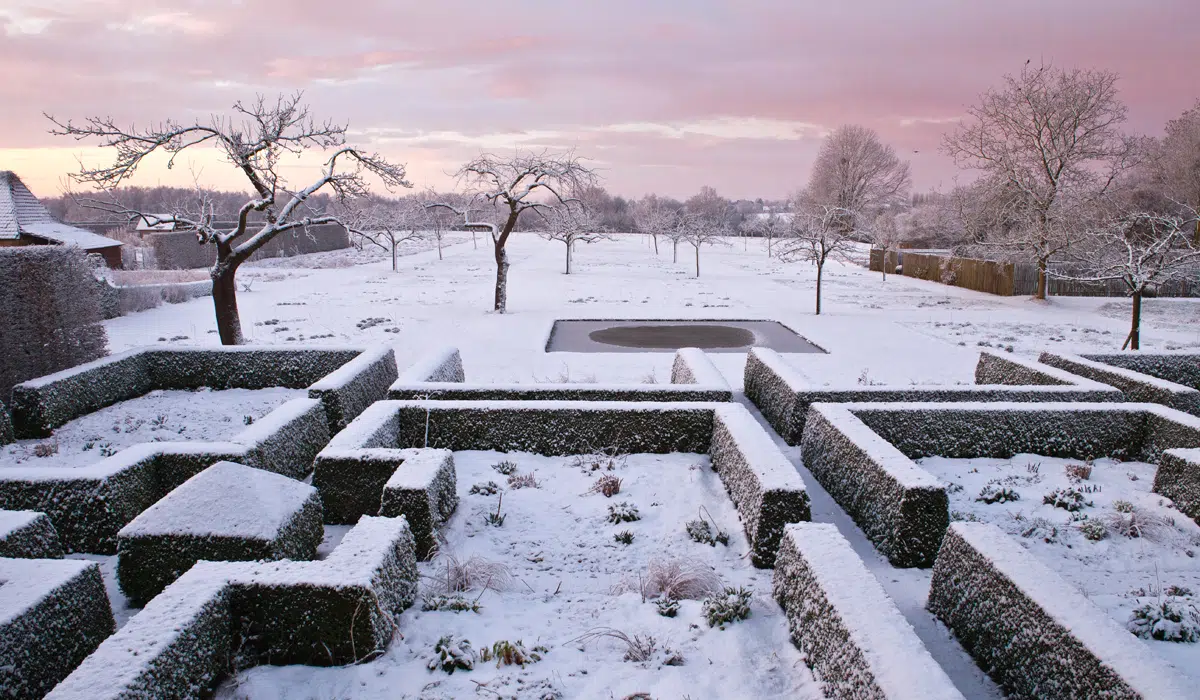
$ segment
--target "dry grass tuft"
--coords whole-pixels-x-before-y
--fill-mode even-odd
[[[540,484],[535,475],[531,473],[527,474],[511,474],[508,478],[507,483],[510,489],[535,488],[540,488]]]
[[[720,577],[711,567],[695,559],[683,558],[664,558],[651,561],[646,574],[640,581],[640,592],[644,600],[661,596],[678,600],[700,600],[711,594],[721,592],[723,588]]]
[[[609,498],[621,492],[622,480],[614,475],[610,474],[605,474],[599,478],[584,495],[599,493]]]
[[[434,589],[439,593],[447,595],[466,592],[477,588],[499,592],[505,590],[511,585],[512,575],[506,565],[476,556],[463,560],[451,553],[445,553],[441,564],[434,568],[435,573],[431,577]]]

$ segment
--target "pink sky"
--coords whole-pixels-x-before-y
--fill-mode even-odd
[[[48,133],[43,111],[64,119],[100,114],[126,121],[187,120],[227,111],[234,101],[303,88],[316,116],[350,124],[352,141],[405,163],[416,185],[451,186],[447,173],[480,150],[502,152],[516,148],[572,148],[592,160],[613,193],[638,196],[649,190],[684,198],[708,183],[728,197],[783,197],[803,184],[823,132],[852,121],[875,129],[912,163],[916,188],[950,187],[956,168],[936,150],[942,135],[982,91],[1029,60],[1118,71],[1132,133],[1160,134],[1164,123],[1200,99],[1200,44],[1192,35],[1200,22],[1200,0],[858,0],[824,1],[610,0],[509,0],[505,2],[370,0],[217,1],[111,0],[0,0],[0,169],[16,169],[38,194],[55,195],[78,157],[91,163],[102,154]],[[190,184],[195,171],[206,185],[241,188],[236,172],[202,153],[169,171],[159,162],[141,169],[132,184]],[[291,170],[300,178],[311,165],[305,160]]]

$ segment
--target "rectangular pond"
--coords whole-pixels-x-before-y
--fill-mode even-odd
[[[823,353],[827,352],[777,321],[765,320],[559,320],[555,323],[546,347],[547,352],[617,353],[628,352],[673,352],[679,348],[694,347],[710,352],[747,352],[753,347],[767,347],[782,353]]]

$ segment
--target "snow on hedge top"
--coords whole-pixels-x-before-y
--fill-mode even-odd
[[[400,468],[396,469],[385,485],[385,489],[420,489],[427,488],[437,475],[439,471],[448,459],[452,459],[452,454],[449,450],[441,449],[414,449],[409,451]],[[396,454],[393,450],[389,454]]]
[[[1093,370],[1100,374],[1134,383],[1142,384],[1173,393],[1195,393],[1197,390],[1185,385],[1173,382],[1140,372],[1077,355],[1053,353],[1042,353],[1050,358],[1060,358],[1069,362],[1078,364]]]
[[[729,385],[721,373],[703,351],[697,348],[680,348],[676,353],[674,364],[683,363],[692,376],[692,381],[689,385],[700,386],[712,386],[727,389]]]
[[[812,388],[811,383],[797,370],[787,363],[780,353],[772,349],[760,347],[754,347],[750,351],[754,356],[782,381],[787,385],[788,389],[794,392],[800,392]]]
[[[385,346],[367,349],[352,360],[319,380],[308,387],[310,391],[324,391],[341,389],[357,379],[365,368],[386,357],[393,357],[392,348]]]
[[[1138,640],[1074,587],[1027,551],[995,525],[984,523],[956,522],[951,524],[951,529],[978,553],[990,561],[996,569],[1047,615],[1065,628],[1104,664],[1112,668],[1135,690],[1146,698],[1186,698],[1172,670]]]
[[[87,568],[99,566],[93,562],[70,559],[30,559],[0,558],[0,625],[6,624],[42,600],[45,596],[82,573]]]
[[[0,539],[3,539],[13,532],[28,526],[43,515],[35,511],[22,511],[0,510]]]
[[[1022,412],[1026,413],[1059,412],[1065,413],[1102,412],[1154,413],[1162,418],[1200,430],[1200,418],[1175,409],[1154,403],[1112,402],[977,402],[881,402],[877,403],[855,402],[836,404],[813,404],[813,408],[824,407],[838,407],[854,413],[879,412],[883,413],[902,412],[969,412],[973,413],[990,412]]]
[[[457,347],[447,346],[428,353],[419,359],[400,374],[393,386],[399,387],[419,383],[462,383],[465,379],[460,353]]]
[[[390,405],[390,410],[395,411],[408,408],[430,409],[434,411],[457,410],[500,410],[542,412],[562,410],[585,411],[671,412],[676,411],[712,411],[727,404],[712,402],[665,402],[643,401],[630,402],[612,401],[516,401],[506,400],[488,401],[454,400],[422,401],[406,400],[376,402],[373,406]]]
[[[827,600],[842,619],[851,639],[864,656],[875,679],[888,696],[930,699],[963,697],[948,676],[930,654],[914,630],[834,525],[821,523],[801,523],[786,525],[783,537],[800,553]]]
[[[118,533],[120,537],[128,537],[185,534],[273,540],[281,528],[316,490],[311,486],[277,474],[235,463],[222,461],[217,463],[192,477],[138,516]]]
[[[795,467],[774,442],[769,435],[744,406],[737,404],[721,404],[716,410],[717,419],[725,425],[738,450],[751,466],[760,483],[763,490],[779,490],[806,491],[805,486]]]
[[[973,406],[992,406],[997,404],[979,403],[964,404],[854,403],[839,404],[817,403],[811,405],[810,410],[818,413],[855,445],[867,453],[871,460],[884,469],[905,488],[943,488],[941,481],[919,466],[860,420],[854,413],[854,409],[905,408],[912,406],[948,407]]]

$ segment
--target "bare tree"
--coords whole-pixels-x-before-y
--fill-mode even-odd
[[[635,225],[640,232],[651,236],[653,243],[655,254],[658,255],[658,236],[666,236],[675,228],[676,208],[671,207],[667,201],[653,194],[649,194],[643,197],[635,206],[633,215]]]
[[[945,135],[942,148],[961,167],[983,170],[985,182],[1004,190],[1000,198],[1008,201],[1012,221],[1019,223],[1010,229],[1006,242],[1027,253],[1038,266],[1039,278],[1036,298],[1046,298],[1046,277],[1051,259],[1065,251],[1083,233],[1077,222],[1105,195],[1120,174],[1132,164],[1133,143],[1119,131],[1126,117],[1126,108],[1118,98],[1116,73],[1081,69],[1062,70],[1043,64],[1034,68],[1027,62],[1018,76],[1005,75],[1002,88],[986,91],[954,133]]]
[[[245,175],[255,194],[238,209],[236,225],[230,228],[217,228],[212,203],[202,199],[193,210],[166,214],[139,211],[122,205],[114,196],[95,204],[126,216],[130,222],[140,218],[150,223],[173,223],[195,229],[199,243],[216,245],[217,260],[211,272],[217,326],[223,345],[241,344],[243,339],[236,297],[235,272],[246,259],[281,233],[313,225],[340,222],[336,215],[315,212],[307,205],[313,196],[326,187],[342,202],[369,194],[368,175],[378,178],[388,189],[411,186],[405,179],[405,167],[345,144],[346,126],[315,122],[298,94],[279,97],[273,105],[260,96],[251,104],[235,103],[232,117],[213,116],[207,123],[184,124],[170,120],[147,128],[119,127],[111,118],[89,117],[82,126],[48,117],[55,125],[51,133],[81,140],[94,138],[117,153],[111,166],[82,167],[72,179],[111,192],[129,178],[149,155],[161,151],[170,155],[169,166],[182,151],[199,146],[216,146],[233,166]],[[280,172],[279,163],[284,154],[297,154],[308,150],[333,151],[321,168],[319,178],[294,191]]]
[[[883,260],[881,267],[882,279],[886,281],[888,269],[888,253],[898,250],[903,236],[900,224],[894,212],[887,211],[879,213],[869,227],[870,237],[874,248],[882,250]]]
[[[766,238],[768,257],[772,257],[774,241],[787,235],[791,228],[791,216],[772,211],[763,216],[751,216],[744,220],[742,226],[743,230],[751,235]]]
[[[780,247],[780,257],[785,260],[803,260],[811,262],[815,265],[817,273],[815,292],[815,315],[821,315],[821,290],[824,266],[831,257],[846,260],[854,250],[854,242],[850,236],[853,231],[846,228],[845,222],[856,220],[856,213],[839,207],[808,202],[806,195],[800,195],[793,216],[793,229],[791,235]]]
[[[1152,160],[1156,178],[1167,196],[1194,211],[1200,211],[1200,99],[1194,106],[1166,125],[1165,136],[1159,143]],[[1193,241],[1200,246],[1200,217],[1195,217]]]
[[[506,245],[522,213],[548,204],[535,198],[540,195],[548,195],[560,205],[574,199],[566,194],[579,191],[596,184],[597,178],[593,170],[584,165],[574,154],[554,155],[547,153],[518,153],[506,159],[484,153],[465,165],[458,171],[458,176],[468,189],[477,194],[488,203],[499,207],[504,216],[502,224],[481,224],[490,230],[493,243],[496,272],[494,310],[503,314],[507,309],[507,278],[509,266]]]
[[[1079,275],[1053,271],[1054,276],[1081,281],[1104,281],[1117,280],[1123,283],[1132,299],[1131,329],[1121,349],[1139,350],[1142,300],[1147,291],[1167,282],[1184,277],[1195,277],[1200,271],[1200,247],[1194,243],[1191,223],[1196,217],[1194,210],[1185,215],[1165,214],[1141,211],[1110,214],[1099,225],[1092,228],[1072,256],[1089,271]]]
[[[393,271],[397,271],[397,257],[400,244],[410,240],[418,240],[423,237],[422,224],[426,223],[425,208],[416,202],[408,200],[393,200],[381,199],[372,201],[362,206],[352,207],[345,216],[346,227],[351,234],[384,250],[390,252]]]
[[[685,210],[677,218],[675,229],[671,234],[673,241],[684,241],[694,246],[695,258],[695,272],[697,279],[700,275],[700,248],[704,245],[728,245],[724,238],[728,233],[728,229],[710,216],[703,213],[693,212]]]
[[[872,218],[879,210],[906,200],[911,186],[910,164],[900,160],[892,147],[883,144],[873,130],[857,125],[843,125],[825,138],[815,160],[807,189],[809,198],[817,205],[839,211],[842,217],[852,213]],[[858,224],[853,217],[836,223],[849,231]]]
[[[599,226],[594,210],[577,200],[567,200],[566,202],[539,210],[546,222],[546,229],[541,235],[548,240],[555,240],[564,243],[566,248],[565,274],[571,275],[574,244],[581,242],[588,243],[609,238],[608,234],[598,230]]]

